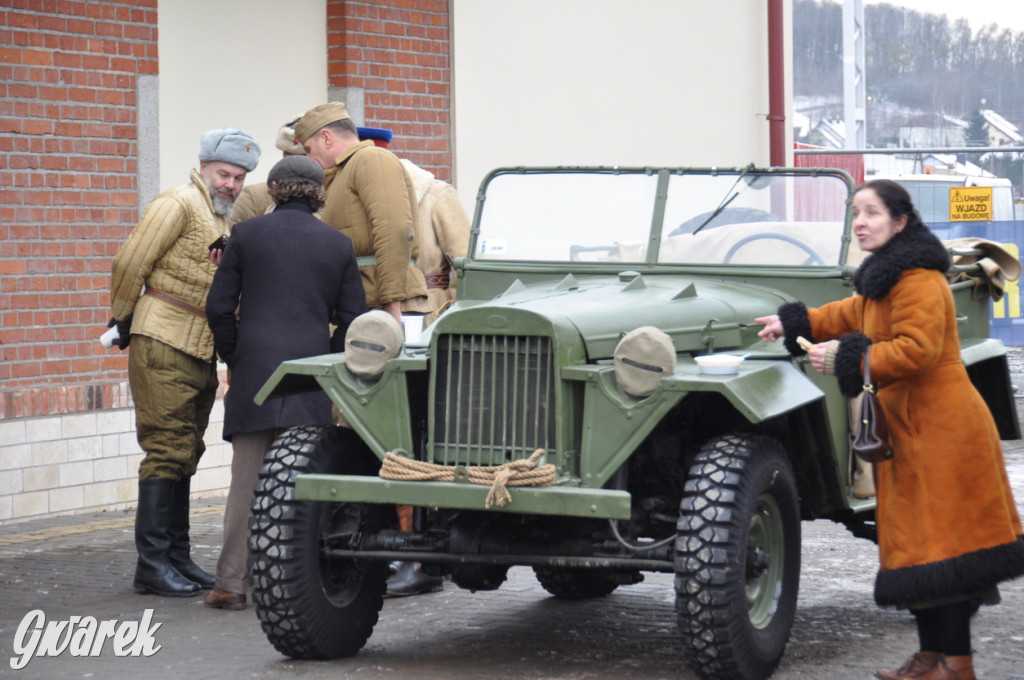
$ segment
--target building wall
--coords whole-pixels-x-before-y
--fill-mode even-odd
[[[264,181],[269,170],[283,154],[273,146],[280,126],[326,100],[327,56],[325,0],[246,0],[160,0],[158,20],[160,43],[159,76],[159,190],[188,181],[189,170],[198,166],[199,138],[204,131],[225,126],[241,129],[256,138],[263,151],[259,165],[247,178],[248,183]]]
[[[394,130],[391,150],[454,182],[468,208],[485,173],[500,165],[545,164],[739,165],[768,162],[766,3],[761,0],[729,0],[702,4],[699,16],[686,4],[651,0],[573,0],[488,3],[465,0],[248,0],[11,0],[0,6],[0,303],[0,523],[54,514],[134,506],[139,459],[124,352],[102,349],[96,340],[109,318],[109,263],[146,204],[161,190],[187,180],[203,130],[227,125],[245,130],[259,139],[265,155],[247,181],[262,181],[279,156],[273,141],[280,124],[327,100],[345,101],[357,123]],[[208,448],[192,486],[194,494],[225,494],[231,450],[221,439],[222,402],[218,400],[206,437]]]
[[[23,0],[3,4],[0,37],[3,134],[0,138],[0,452],[0,521],[92,507],[119,507],[134,499],[133,464],[137,464],[138,447],[123,435],[131,432],[125,354],[103,351],[96,341],[108,320],[110,260],[137,217],[140,82],[158,73],[157,1],[58,2],[54,0]]]
[[[136,217],[137,112],[136,92],[138,76],[157,72],[156,2],[61,2],[62,14],[45,11],[59,5],[55,1],[27,0],[0,9],[4,19],[1,73],[3,132],[0,144],[0,295],[2,418],[41,414],[82,402],[101,406],[111,393],[89,387],[125,370],[125,357],[99,352],[94,339],[105,329],[110,260]]]
[[[354,2],[347,0],[327,0],[328,79],[330,99],[344,102],[359,124],[390,129],[395,133],[389,147],[391,151],[429,170],[442,179],[451,181],[451,144],[450,111],[451,106],[449,0],[408,0],[404,2]]]
[[[273,145],[280,125],[329,100],[344,102],[356,124],[391,129],[395,135],[390,149],[445,178],[450,177],[450,112],[448,0],[411,0],[402,3],[342,0],[248,0],[242,14],[231,0],[162,0],[159,4],[160,59],[159,64],[159,172],[161,188],[187,180],[189,168],[195,167],[199,136],[207,129],[224,126],[239,128],[254,136],[264,152],[260,164],[248,177],[248,182],[261,182],[281,154]],[[217,49],[195,49],[194,45],[217,45]]]
[[[0,420],[0,523],[49,515],[101,510],[122,510],[135,506],[137,499],[138,467],[143,455],[136,441],[134,409],[129,408],[102,408],[58,413],[36,417]],[[223,419],[223,401],[217,400],[205,438],[208,447],[192,484],[193,496],[225,495],[230,481],[231,448],[219,439]],[[127,383],[117,385],[122,394],[128,394]]]
[[[259,166],[246,181],[262,181],[280,154],[273,144],[280,125],[338,93],[351,105],[356,122],[395,131],[394,150],[444,177],[450,177],[448,2],[413,0],[401,4],[334,0],[251,0],[243,5],[231,0],[17,0],[0,7],[0,108],[4,131],[0,144],[0,523],[55,513],[128,508],[136,503],[137,470],[142,454],[136,442],[125,352],[102,349],[96,340],[109,318],[110,261],[149,201],[163,189],[187,181],[189,169],[197,166],[198,140],[204,130],[224,126],[241,128],[256,137],[264,152]],[[218,400],[205,438],[208,447],[192,485],[195,495],[226,494],[231,450],[221,439],[223,403]]]
[[[698,3],[657,0],[524,0],[498,3],[453,0],[453,57],[455,161],[457,188],[468,207],[484,175],[496,167],[524,165],[723,166],[769,163],[767,2],[763,0],[724,0]],[[787,32],[791,24],[791,1],[784,2]],[[786,38],[786,64],[791,64],[791,39]],[[786,102],[792,102],[791,85],[787,85]],[[785,148],[792,149],[791,128]],[[787,84],[792,82],[791,67],[787,67]],[[791,103],[786,118],[792,120]]]

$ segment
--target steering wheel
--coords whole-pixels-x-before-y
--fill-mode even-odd
[[[729,263],[738,250],[748,243],[759,240],[778,240],[786,242],[796,246],[805,252],[809,255],[808,259],[801,263],[804,266],[814,264],[826,265],[824,259],[814,250],[809,246],[801,241],[791,236],[775,232],[766,232],[755,234],[745,237],[730,247],[723,259],[723,263]]]
[[[707,211],[685,221],[667,235],[671,237],[691,233],[703,224],[703,231],[725,225],[755,222],[761,222],[784,221],[781,217],[761,209],[745,207],[727,207],[719,214],[712,218],[714,211]]]

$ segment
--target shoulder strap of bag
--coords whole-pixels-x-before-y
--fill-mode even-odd
[[[870,369],[870,354],[871,346],[869,345],[864,354],[863,389],[873,394],[876,392],[871,380]]]

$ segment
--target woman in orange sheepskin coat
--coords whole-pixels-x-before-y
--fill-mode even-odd
[[[806,352],[817,371],[837,376],[842,393],[853,398],[862,390],[862,358],[871,345],[870,368],[887,421],[894,457],[875,466],[880,567],[874,589],[877,604],[911,609],[917,621],[921,649],[899,670],[876,672],[884,680],[907,678],[973,680],[969,620],[979,603],[994,603],[998,598],[997,583],[1024,574],[1024,536],[1007,477],[998,431],[986,404],[972,384],[961,359],[954,302],[945,274],[951,264],[946,249],[922,222],[905,189],[894,181],[874,180],[858,188],[853,197],[854,234],[863,250],[873,254],[858,268],[853,281],[857,295],[810,310],[798,301],[781,306],[778,315],[756,320],[765,325],[760,337],[770,341],[784,336],[785,347],[794,355],[805,354],[795,340],[800,335],[817,344]]]

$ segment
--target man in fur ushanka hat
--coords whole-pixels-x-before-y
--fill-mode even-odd
[[[255,139],[240,130],[224,127],[201,134],[198,170],[191,171],[190,182],[165,191],[153,200],[113,260],[111,282],[112,324],[118,325],[120,350],[130,346],[128,373],[135,409],[138,442],[145,454],[140,466],[135,534],[138,557],[133,586],[137,592],[169,596],[189,596],[214,585],[214,577],[194,563],[190,556],[189,527],[190,481],[205,450],[204,437],[218,385],[213,339],[204,308],[216,268],[207,247],[228,232],[234,204],[248,173],[256,168],[261,150]]]

